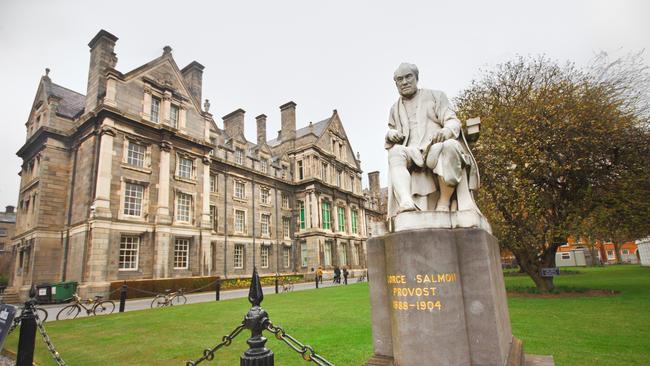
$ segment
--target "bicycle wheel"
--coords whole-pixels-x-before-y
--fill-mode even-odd
[[[36,313],[40,322],[45,322],[48,316],[48,311],[43,308],[36,307]]]
[[[73,319],[77,317],[81,310],[79,306],[75,304],[72,304],[67,306],[60,310],[56,317],[57,320],[60,320]]]
[[[156,295],[153,300],[151,304],[151,308],[155,308],[162,307],[166,305],[167,305],[167,300],[165,295]]]
[[[110,314],[114,311],[115,307],[115,302],[108,300],[107,300],[97,303],[93,310],[94,315]]]
[[[187,299],[184,295],[180,294],[173,298],[171,303],[174,305],[182,305],[186,304],[187,300]]]

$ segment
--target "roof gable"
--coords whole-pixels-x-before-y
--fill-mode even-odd
[[[338,137],[345,142],[344,147],[346,151],[347,162],[353,164],[357,169],[361,169],[360,165],[355,155],[337,111],[335,110],[332,116],[328,119],[328,123],[321,133],[317,142],[318,145],[323,146],[327,146],[330,142],[330,136],[334,135]]]

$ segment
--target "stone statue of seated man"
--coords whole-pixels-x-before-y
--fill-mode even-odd
[[[479,187],[478,169],[461,130],[461,124],[451,107],[446,95],[440,91],[417,88],[419,72],[414,64],[402,63],[394,73],[394,80],[400,96],[399,100],[391,107],[389,118],[389,130],[385,139],[385,147],[388,151],[389,179],[388,216],[393,217],[399,213],[411,211],[460,211],[473,210],[480,215],[471,192]]]

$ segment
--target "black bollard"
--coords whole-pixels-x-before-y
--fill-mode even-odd
[[[121,287],[120,294],[120,298],[119,311],[120,313],[124,312],[125,308],[125,304],[127,296],[127,286],[125,282]]]
[[[269,324],[269,320],[267,312],[260,307],[263,300],[263,295],[262,288],[256,268],[254,267],[248,299],[252,306],[244,319],[244,324],[247,329],[251,331],[251,336],[247,341],[249,348],[240,357],[240,366],[274,366],[274,356],[273,352],[265,347],[267,340],[263,335],[263,332]]]
[[[220,300],[220,294],[221,284],[221,280],[219,279],[217,279],[215,289],[215,300],[218,301]]]
[[[34,352],[36,331],[37,325],[35,317],[34,310],[36,291],[36,290],[33,284],[28,294],[30,298],[25,304],[25,307],[21,316],[20,330],[16,366],[33,366],[33,358]]]
[[[279,290],[279,284],[278,275],[276,272],[275,281],[275,293],[278,294]]]

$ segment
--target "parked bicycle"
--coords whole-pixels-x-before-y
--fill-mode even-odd
[[[48,311],[43,308],[39,307],[35,307],[35,311],[38,318],[38,321],[43,322],[45,322],[48,316]],[[20,314],[15,316],[14,320],[22,318],[23,312],[24,312],[24,308],[20,308]]]
[[[94,315],[111,314],[115,308],[115,303],[110,300],[102,300],[104,296],[97,296],[93,299],[82,300],[75,292],[72,299],[73,303],[62,308],[57,315],[56,319],[59,320],[72,319],[76,318],[82,309],[86,311],[87,315]]]
[[[154,298],[151,304],[151,308],[155,308],[160,307],[178,305],[182,305],[186,304],[187,300],[183,293],[184,289],[182,288],[175,292],[171,292],[171,289],[167,289],[165,294],[157,294]]]

